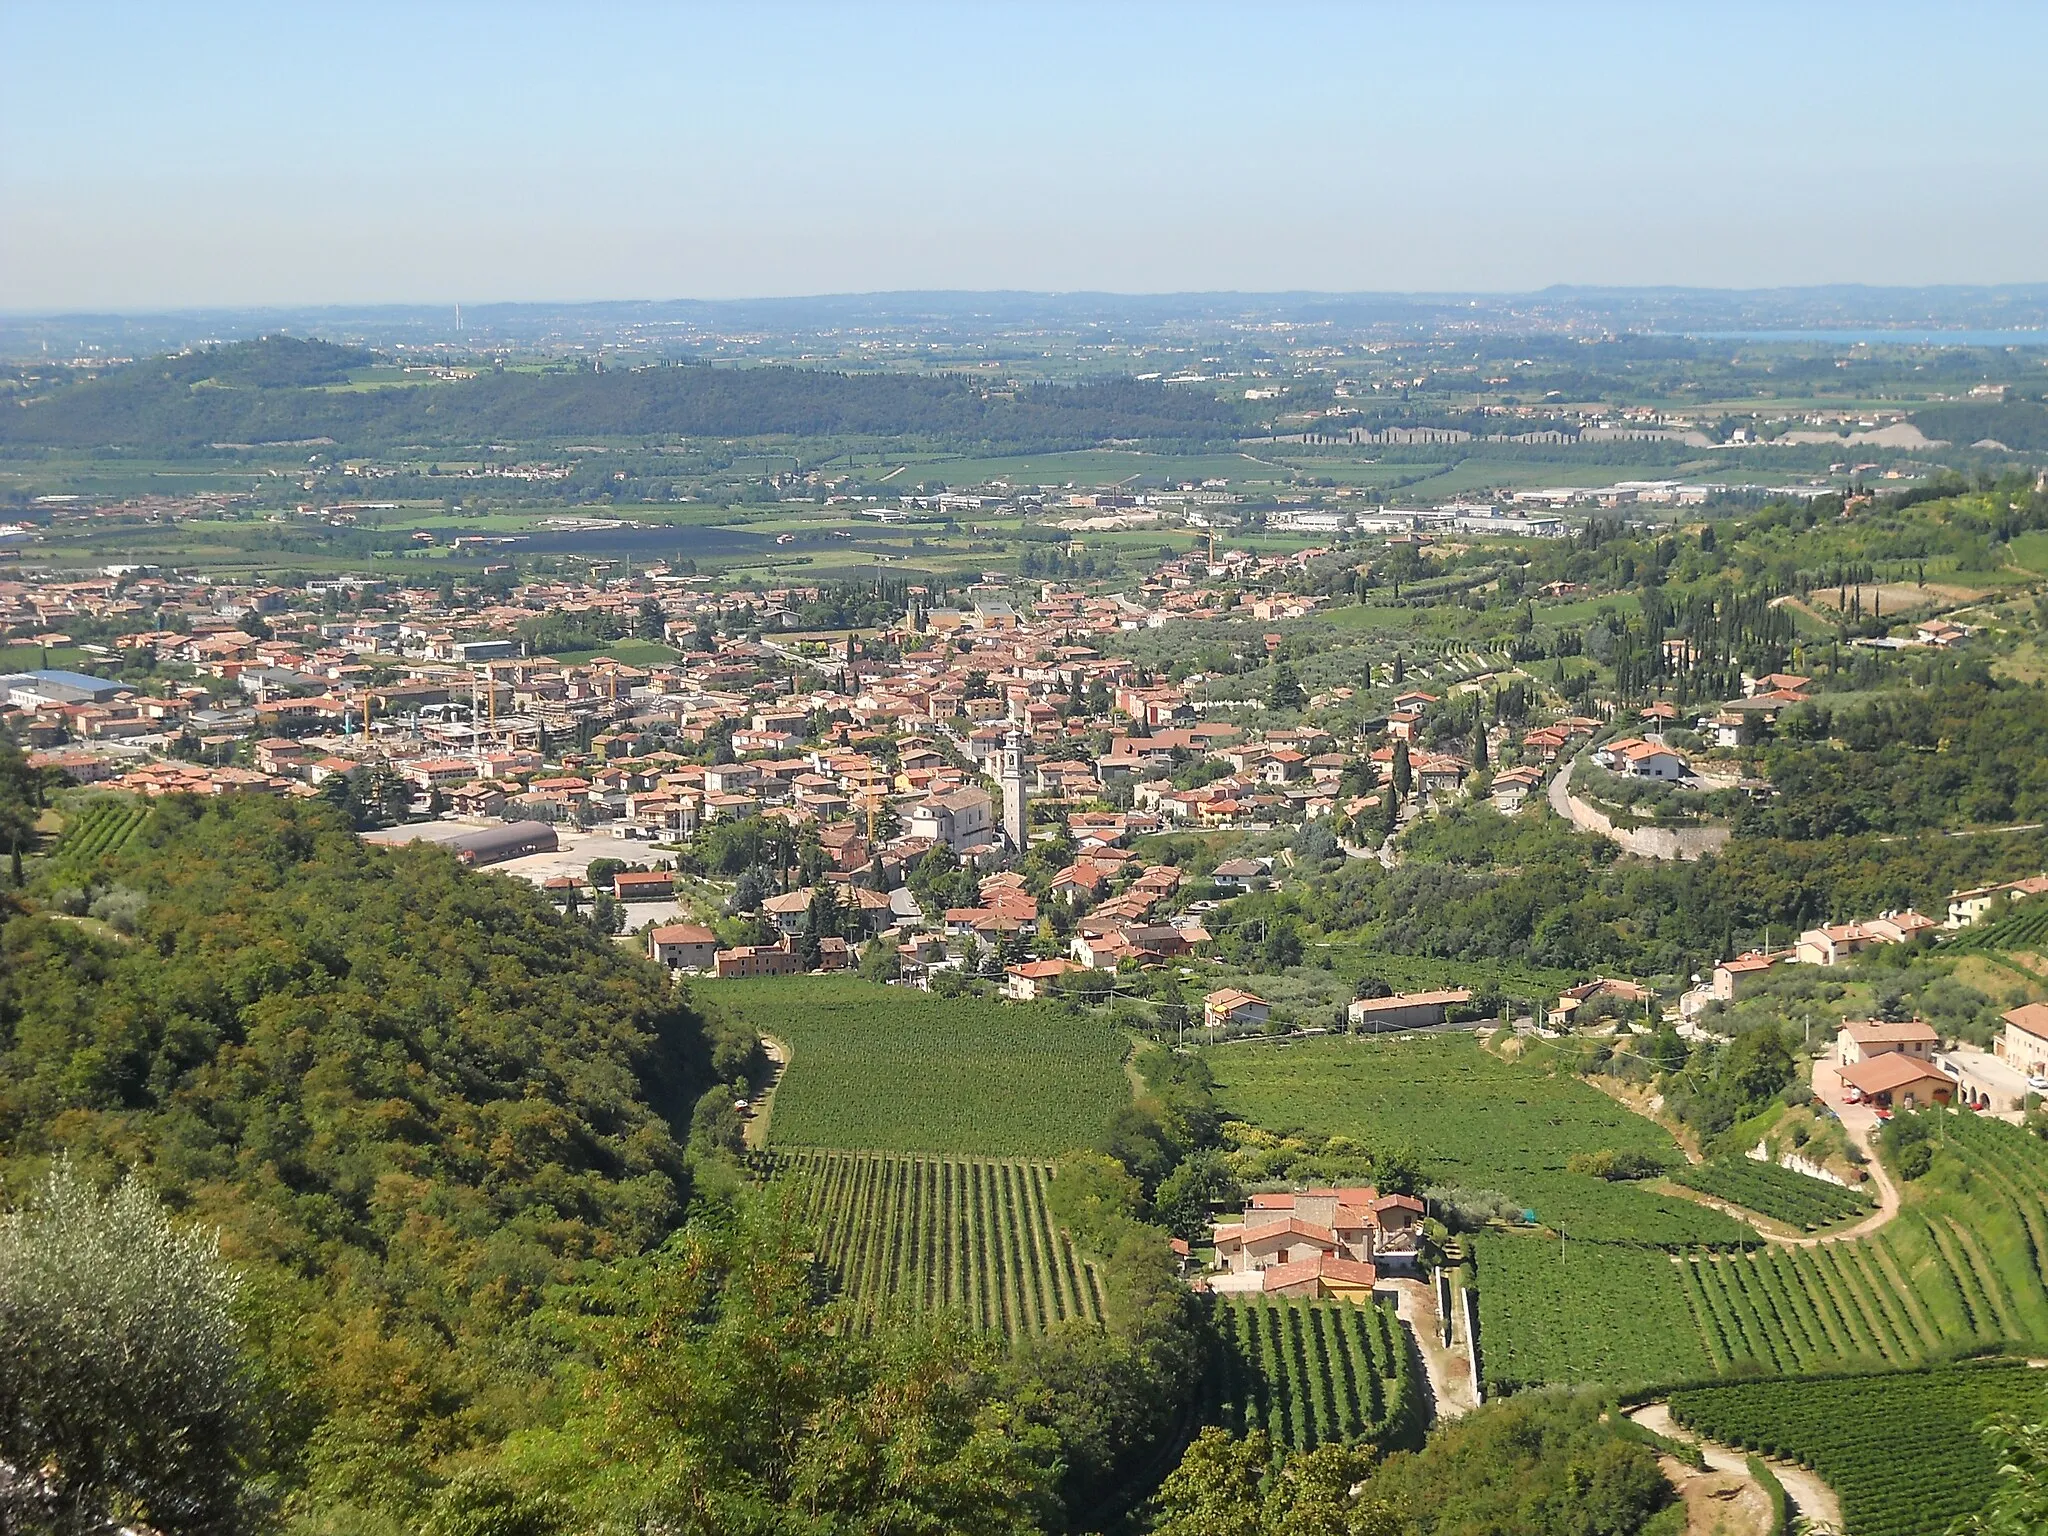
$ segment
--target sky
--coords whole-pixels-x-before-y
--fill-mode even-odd
[[[746,297],[912,289],[1522,291],[1554,284],[1742,286],[2027,282],[2048,279],[2048,114],[2037,95],[2048,4],[1584,4],[1034,3],[633,5],[273,0],[261,5],[0,1],[0,312],[280,305]]]

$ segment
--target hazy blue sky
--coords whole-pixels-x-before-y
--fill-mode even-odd
[[[285,302],[710,297],[932,287],[1066,289],[1522,289],[1558,282],[1751,286],[1836,281],[1914,283],[2048,280],[2048,113],[2039,96],[2048,4],[1205,5],[1005,3],[692,6],[312,3],[133,5],[0,0],[0,310]]]

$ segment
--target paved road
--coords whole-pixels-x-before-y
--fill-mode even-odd
[[[1570,803],[1569,782],[1577,761],[1576,757],[1563,765],[1553,777],[1548,788],[1549,801],[1554,811],[1561,817],[1578,825]]]

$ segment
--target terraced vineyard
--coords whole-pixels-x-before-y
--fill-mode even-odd
[[[1671,1394],[1670,1409],[1677,1422],[1703,1436],[1808,1464],[1839,1494],[1848,1536],[1940,1536],[1955,1518],[1982,1508],[1996,1483],[1997,1461],[1976,1430],[1981,1420],[2002,1411],[2026,1415],[2035,1423],[2048,1408],[2048,1374],[2012,1360],[1989,1365],[1871,1376],[1770,1380],[1704,1387]]]
[[[1870,1237],[1751,1251],[1662,1255],[1601,1244],[1572,1244],[1559,1264],[1558,1245],[1508,1234],[1488,1236],[1479,1243],[1483,1361],[1488,1381],[1514,1386],[1549,1381],[1600,1380],[1625,1385],[1759,1371],[1793,1373],[1912,1367],[1939,1357],[2012,1345],[2037,1350],[2048,1341],[2048,1288],[2041,1269],[2048,1256],[2048,1145],[2014,1127],[1972,1115],[1935,1112],[1937,1154],[1929,1174],[1910,1185],[1907,1207]],[[1657,1342],[1629,1345],[1631,1317],[1648,1319],[1634,1334]]]
[[[1944,951],[2008,951],[2037,952],[2048,951],[2048,902],[2034,900],[2015,907],[2002,917],[1990,922],[1978,922],[1947,942]]]
[[[1016,1335],[1039,1331],[1067,1318],[1101,1319],[1100,1279],[1049,1217],[1045,1199],[1052,1172],[1050,1164],[1020,1160],[795,1150],[778,1156],[776,1177],[797,1192],[798,1211],[818,1232],[819,1256],[836,1271],[843,1294],[864,1302],[921,1309],[958,1308],[973,1325]]]
[[[2048,1297],[2040,1267],[2048,1251],[2048,1147],[2014,1128],[1968,1115],[1939,1115],[1941,1156],[1906,1210],[1869,1239],[1739,1256],[1698,1257],[1682,1269],[1690,1300],[1717,1366],[1725,1369],[1751,1362],[1784,1371],[1836,1369],[1850,1363],[1909,1365],[1953,1350],[2048,1340]]]
[[[1204,1383],[1204,1418],[1237,1434],[1264,1428],[1278,1448],[1307,1449],[1322,1443],[1371,1439],[1388,1449],[1419,1445],[1423,1429],[1419,1369],[1391,1301],[1364,1306],[1349,1302],[1258,1298],[1218,1298],[1214,1314],[1220,1345]]]
[[[150,813],[147,804],[125,797],[106,796],[90,800],[64,827],[57,852],[68,865],[90,865],[117,852],[138,832]]]
[[[1869,1195],[1776,1165],[1745,1157],[1730,1157],[1680,1169],[1671,1175],[1675,1182],[1791,1226],[1810,1231],[1871,1212],[1873,1203]]]

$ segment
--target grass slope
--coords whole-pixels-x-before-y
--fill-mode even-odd
[[[1129,1043],[1108,1024],[1045,1006],[941,999],[848,977],[797,977],[698,983],[692,994],[702,1004],[789,1044],[793,1058],[775,1094],[770,1131],[772,1145],[1046,1158],[1096,1142],[1114,1110],[1129,1100],[1131,1087],[1122,1069]]]

